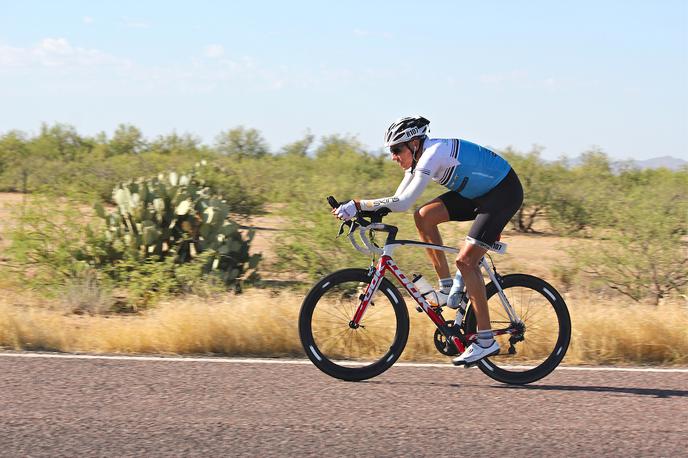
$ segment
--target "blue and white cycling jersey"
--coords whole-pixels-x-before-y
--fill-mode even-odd
[[[492,151],[469,141],[458,139],[427,139],[424,145],[424,151],[416,167],[416,171],[430,175],[433,180],[469,199],[481,196],[495,187],[508,173],[511,167],[508,162]]]
[[[462,196],[471,199],[484,195],[500,183],[506,176],[511,168],[508,162],[492,151],[469,141],[457,139],[434,139],[426,138],[423,145],[423,152],[413,173],[408,169],[394,196],[390,197],[361,201],[361,209],[370,210],[386,207],[393,211],[405,211],[416,201],[431,179],[439,184],[457,192]]]

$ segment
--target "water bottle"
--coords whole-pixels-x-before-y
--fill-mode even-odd
[[[417,291],[429,302],[431,306],[437,306],[438,300],[434,289],[432,285],[420,274],[415,274],[412,280]],[[422,312],[422,309],[419,305],[415,308],[420,312]]]
[[[447,299],[447,306],[452,309],[459,310],[463,314],[465,310],[466,304],[465,283],[462,276],[460,271],[457,271],[453,281],[453,284],[450,290],[449,295]]]

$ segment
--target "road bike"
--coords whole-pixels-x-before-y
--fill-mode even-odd
[[[402,354],[409,335],[409,315],[405,301],[399,290],[385,274],[390,273],[417,303],[416,309],[427,314],[436,327],[434,339],[435,348],[443,355],[452,356],[462,353],[476,338],[477,323],[473,307],[467,301],[465,309],[452,320],[444,319],[443,307],[431,301],[431,296],[421,294],[415,286],[413,280],[403,273],[392,257],[394,250],[401,247],[420,247],[452,253],[459,253],[456,248],[410,240],[397,240],[398,227],[381,223],[390,210],[382,209],[374,212],[360,211],[355,218],[340,225],[339,236],[347,226],[349,242],[359,251],[374,257],[369,269],[353,268],[340,270],[328,275],[315,284],[304,299],[299,316],[299,330],[301,342],[308,357],[318,369],[333,377],[348,381],[359,381],[375,377],[390,368]],[[541,379],[553,371],[565,356],[571,337],[570,315],[564,300],[554,287],[542,279],[526,274],[499,275],[491,257],[488,253],[479,263],[490,280],[486,287],[491,325],[501,352],[473,363],[485,374],[497,381],[509,384],[526,384]],[[368,238],[376,232],[388,233],[384,245],[380,247]],[[502,253],[506,251],[506,244],[498,241],[488,251]],[[331,195],[327,201],[334,209],[340,205]],[[363,246],[353,236],[357,232]]]

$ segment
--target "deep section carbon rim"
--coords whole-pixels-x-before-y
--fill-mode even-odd
[[[492,330],[508,329],[517,329],[516,334],[506,334],[494,336],[500,347],[500,354],[485,359],[478,364],[481,370],[490,377],[501,382],[513,384],[531,383],[549,374],[561,361],[565,355],[570,341],[571,329],[570,317],[565,303],[557,291],[545,281],[529,275],[516,274],[502,277],[502,288],[509,302],[523,322],[522,326],[511,323],[503,306],[495,285],[491,283],[487,286],[488,305]],[[476,319],[471,306],[467,318],[467,329],[474,333],[476,326]]]
[[[408,314],[404,300],[398,290],[386,279],[382,279],[381,284],[358,327],[352,328],[350,322],[370,281],[367,270],[359,269],[347,269],[331,274],[314,286],[305,299],[301,309],[299,327],[301,340],[305,351],[310,360],[322,371],[334,377],[346,380],[361,380],[375,376],[387,369],[396,361],[402,352],[408,338],[409,326]]]

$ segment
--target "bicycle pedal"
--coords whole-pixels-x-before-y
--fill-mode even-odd
[[[475,366],[480,360],[472,362],[460,362],[462,363],[451,362],[456,366],[462,366],[465,368],[469,368]]]
[[[465,369],[466,368],[469,368],[475,366],[481,361],[486,358],[498,355],[500,354],[500,349],[496,350],[496,351],[489,354],[478,360],[471,362],[465,362],[454,365],[463,365]]]

